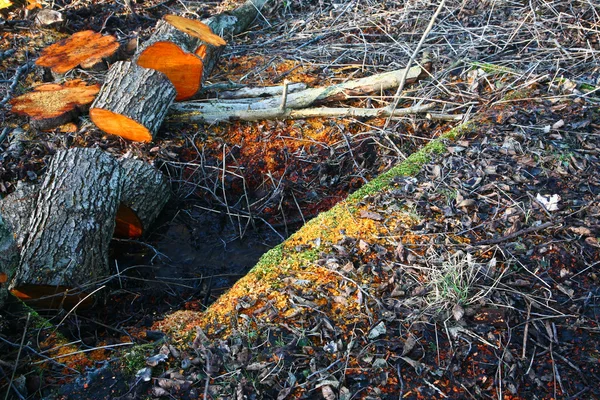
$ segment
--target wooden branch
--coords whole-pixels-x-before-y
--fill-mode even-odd
[[[255,110],[241,110],[218,113],[204,113],[175,115],[173,119],[180,121],[198,123],[215,123],[240,120],[245,121],[271,120],[282,119],[298,119],[318,117],[324,118],[329,117],[335,117],[339,118],[346,117],[365,117],[370,118],[379,117],[402,116],[412,114],[427,112],[435,106],[435,103],[429,103],[424,105],[395,109],[392,115],[387,108],[368,109],[364,108],[331,108],[325,107],[301,109],[297,110],[291,109],[282,110],[278,108]]]
[[[280,96],[283,94],[284,86],[283,84],[278,86],[260,87],[245,87],[235,90],[227,90],[218,93],[218,99],[242,99],[272,96]],[[305,90],[307,86],[303,83],[292,83],[287,86],[288,94]]]
[[[176,95],[175,88],[164,74],[155,70],[143,68],[129,62],[117,62],[111,66],[105,82],[90,109],[90,118],[102,131],[131,140],[145,142],[153,140],[166,114]]]
[[[345,100],[351,97],[379,92],[397,87],[404,72],[404,69],[379,74],[327,87],[312,88],[297,92],[288,94],[286,101],[286,109],[298,109],[322,103]],[[272,110],[280,107],[281,97],[277,96],[259,100],[252,99],[248,102],[215,100],[203,102],[187,102],[175,104],[171,107],[170,112],[176,120],[200,120],[202,115],[229,114],[234,115],[238,113],[243,114],[248,111],[259,110]],[[415,82],[424,71],[419,67],[412,67],[408,73],[408,82]],[[229,118],[219,118],[219,120],[226,120]]]

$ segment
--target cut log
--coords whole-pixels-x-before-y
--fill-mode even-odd
[[[100,90],[100,86],[96,84],[92,85],[88,85],[83,81],[78,79],[66,82],[62,85],[58,84],[45,84],[35,87],[33,91],[11,100],[12,112],[17,114],[29,116],[32,127],[42,130],[52,129],[72,120],[82,112],[86,111]]]
[[[140,48],[134,60],[140,67],[155,69],[165,74],[177,90],[176,100],[178,101],[190,98],[196,94],[200,88],[203,74],[203,62],[194,52],[198,43],[198,39],[178,29],[162,19],[157,25],[155,32]]]
[[[153,140],[166,114],[176,95],[176,89],[165,75],[155,70],[143,68],[131,62],[117,62],[110,67],[106,80],[90,109],[91,120],[104,132],[135,141],[146,142]]]
[[[36,202],[28,227],[29,236],[22,249],[19,268],[9,288],[14,295],[35,305],[35,301],[43,301],[47,305],[50,300],[55,300],[55,308],[61,304],[72,304],[78,301],[100,280],[109,275],[108,248],[115,226],[115,219],[121,195],[121,169],[117,160],[108,154],[98,149],[77,148],[57,152],[50,164],[40,187]]]
[[[85,69],[106,69],[107,65],[106,61],[115,56],[120,46],[115,37],[110,35],[105,36],[90,30],[75,33],[71,36],[49,46],[43,50],[41,55],[35,63],[39,66],[50,68],[54,73],[63,74],[78,66]]]
[[[30,216],[33,211],[38,193],[38,185],[28,183],[18,182],[16,190],[0,201],[0,214],[4,217],[4,221],[11,231],[17,245],[20,249],[27,237]]]
[[[121,206],[117,215],[115,236],[123,238],[138,238],[153,224],[170,197],[169,181],[163,174],[151,165],[141,160],[127,157],[119,160],[122,170],[122,191]]]

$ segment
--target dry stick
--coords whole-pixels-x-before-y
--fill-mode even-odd
[[[335,108],[325,107],[301,109],[297,110],[289,108],[283,111],[279,108],[264,109],[258,110],[239,110],[222,113],[188,113],[175,116],[175,120],[187,122],[196,122],[215,123],[227,121],[253,121],[266,120],[289,119],[301,119],[315,117],[375,117],[398,116],[421,113],[428,111],[434,107],[435,103],[429,103],[424,105],[402,108],[394,110],[391,114],[387,108],[372,109],[347,107],[349,108]]]
[[[395,95],[392,103],[386,107],[386,108],[390,115],[390,117],[387,119],[383,129],[387,129],[391,121],[391,117],[396,109],[400,99],[400,95],[402,92],[406,83],[406,79],[411,65],[412,65],[415,60],[417,55],[425,41],[435,22],[444,5],[446,0],[441,0],[440,4],[432,17],[415,50],[412,55],[405,69]]]
[[[26,335],[30,318],[31,313],[28,313],[26,322],[18,351],[17,356],[14,367],[10,382],[10,386],[13,387],[13,384],[20,357],[23,348]],[[5,400],[7,400],[9,396],[10,390],[7,390],[5,398]],[[16,392],[20,394],[18,391]]]

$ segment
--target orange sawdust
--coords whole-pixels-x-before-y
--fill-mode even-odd
[[[51,333],[45,340],[40,343],[40,348],[45,349],[45,355],[50,358],[65,366],[63,373],[70,375],[71,371],[68,369],[73,369],[82,372],[88,367],[93,366],[93,360],[88,357],[86,353],[82,352],[80,348],[73,344],[69,344],[68,340],[64,337],[56,333]]]
[[[92,68],[106,58],[110,57],[117,51],[120,46],[115,37],[110,35],[105,36],[90,30],[75,33],[70,37],[62,40],[44,49],[41,55],[36,62],[37,65],[50,68],[56,73],[63,74],[80,65],[84,68]]]
[[[272,63],[265,69],[261,71],[261,81],[256,83],[256,85],[264,86],[280,84],[284,77],[291,83],[301,82],[311,86],[328,84],[328,80],[324,80],[319,74],[315,73],[312,66],[303,64],[295,60],[284,60],[277,64]],[[265,61],[264,56],[241,56],[239,57],[230,57],[227,61],[217,66],[218,73],[222,74],[232,81],[239,81],[242,83],[250,83],[245,80],[249,71],[260,69]]]

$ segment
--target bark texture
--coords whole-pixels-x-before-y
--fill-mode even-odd
[[[121,136],[127,139],[139,141],[150,141],[155,137],[176,94],[175,88],[165,75],[155,70],[140,67],[130,62],[116,62],[109,70],[105,82],[90,109],[90,116],[92,120],[99,128],[108,133]]]
[[[159,171],[151,165],[142,160],[131,158],[124,158],[119,161],[122,169],[122,192],[121,203],[130,208],[138,217],[142,225],[143,231],[146,231],[156,219],[169,199],[170,197],[170,189],[168,179]]]
[[[35,206],[35,202],[38,194],[38,186],[30,183],[19,182],[14,192],[10,194],[0,201],[0,213],[4,218],[5,222],[11,231],[18,247],[21,248],[27,236],[30,216]]]
[[[29,236],[22,249],[20,266],[10,288],[19,290],[20,286],[41,285],[74,288],[93,283],[109,274],[108,255],[108,248],[115,226],[115,218],[121,195],[121,169],[116,159],[99,149],[76,148],[57,152],[49,166],[37,197],[36,204],[28,225]]]

